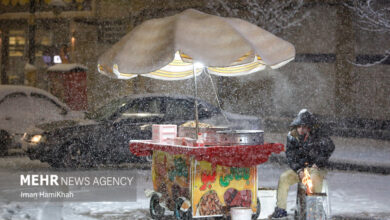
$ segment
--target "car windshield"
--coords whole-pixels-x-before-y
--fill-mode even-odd
[[[91,119],[99,121],[106,120],[116,112],[123,106],[124,106],[129,102],[129,98],[125,97],[123,98],[117,99],[111,102],[92,112],[86,114],[87,119]]]

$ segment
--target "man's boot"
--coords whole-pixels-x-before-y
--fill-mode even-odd
[[[269,216],[269,218],[274,219],[283,218],[287,217],[287,211],[284,209],[282,209],[278,207],[276,207],[272,215]]]

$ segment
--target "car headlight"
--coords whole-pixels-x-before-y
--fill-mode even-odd
[[[36,144],[40,142],[42,138],[42,135],[36,135],[32,136],[32,138],[30,140],[31,143],[35,143]]]
[[[33,145],[36,145],[40,143],[45,141],[45,136],[41,134],[29,134],[25,133],[22,138],[22,141],[25,142],[29,143]]]

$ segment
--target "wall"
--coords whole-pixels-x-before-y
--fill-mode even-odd
[[[227,110],[243,113],[258,115],[263,117],[293,115],[300,109],[307,107],[317,114],[332,116],[368,118],[385,120],[390,118],[390,100],[389,95],[390,81],[389,66],[383,64],[372,67],[362,67],[352,66],[355,56],[366,55],[373,56],[383,54],[385,50],[390,48],[389,34],[384,34],[361,31],[353,22],[355,18],[340,11],[336,0],[329,3],[308,1],[306,6],[302,10],[310,14],[298,25],[286,29],[277,35],[295,44],[297,54],[296,60],[277,70],[266,70],[253,75],[236,78],[213,77],[223,106]],[[137,0],[128,1],[118,0],[110,1],[105,0],[96,2],[96,9],[93,16],[79,19],[70,18],[69,31],[74,33],[76,40],[76,46],[73,55],[74,61],[88,66],[88,92],[89,108],[93,109],[118,96],[135,93],[154,92],[193,95],[193,80],[187,80],[179,82],[168,82],[142,78],[127,81],[108,78],[98,73],[96,69],[96,64],[98,57],[123,35],[128,32],[137,24],[149,18],[166,16],[190,7],[206,9],[206,1],[193,1],[151,0],[147,1]],[[203,75],[199,80],[199,97],[216,104],[214,90],[207,75]],[[112,24],[116,24],[111,41],[110,37],[102,39],[102,28],[107,28]]]
[[[338,5],[315,4],[308,6],[310,14],[299,26],[287,29],[279,36],[295,44],[297,55],[296,60],[277,70],[260,71],[257,75],[224,80],[225,89],[220,89],[220,94],[223,98],[225,108],[237,112],[250,113],[262,116],[278,116],[293,115],[302,108],[308,108],[317,114],[340,117],[352,117],[388,120],[390,116],[390,101],[389,94],[390,81],[389,66],[382,64],[371,67],[359,67],[351,64],[356,61],[353,57],[367,54],[376,55],[381,54],[390,47],[387,35],[361,31],[353,23],[341,24],[345,18],[337,13]],[[340,100],[339,107],[336,102],[338,96],[345,96],[349,103]],[[351,29],[349,33],[344,33],[340,25]],[[346,82],[342,82],[344,75],[343,71],[347,71],[348,77]],[[337,40],[343,40],[348,42],[342,44]],[[337,86],[342,94],[337,94]],[[246,90],[252,91],[249,95]],[[341,75],[337,76],[339,70]]]

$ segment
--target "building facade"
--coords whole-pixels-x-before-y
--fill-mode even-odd
[[[96,62],[100,55],[138,24],[148,19],[162,17],[174,14],[189,8],[193,8],[209,13],[224,16],[242,17],[260,25],[295,45],[297,53],[295,61],[277,70],[269,70],[247,76],[236,78],[227,78],[215,77],[213,85],[207,76],[200,77],[200,97],[215,103],[214,85],[223,107],[227,110],[266,117],[289,117],[303,108],[308,108],[320,115],[339,118],[361,118],[385,121],[390,119],[390,82],[389,59],[377,65],[369,67],[362,67],[355,64],[371,62],[380,59],[387,49],[390,49],[389,32],[383,33],[372,32],[361,29],[356,22],[357,17],[343,2],[330,0],[304,1],[292,1],[296,6],[285,7],[281,13],[291,20],[284,26],[271,16],[268,23],[275,25],[267,26],[267,19],[257,19],[264,13],[264,8],[273,6],[258,1],[250,0],[242,1],[228,0],[222,1],[156,0],[130,0],[126,1],[90,0],[36,0],[34,5],[28,0],[0,1],[1,61],[2,84],[27,84],[47,89],[46,69],[57,62],[79,63],[88,67],[87,78],[89,109],[97,108],[113,97],[134,93],[153,92],[191,94],[193,80],[186,80],[181,83],[160,81],[140,77],[129,81],[118,80],[99,75],[96,69]],[[25,67],[29,62],[37,68],[36,79],[32,80]],[[276,4],[280,1],[271,1]]]

